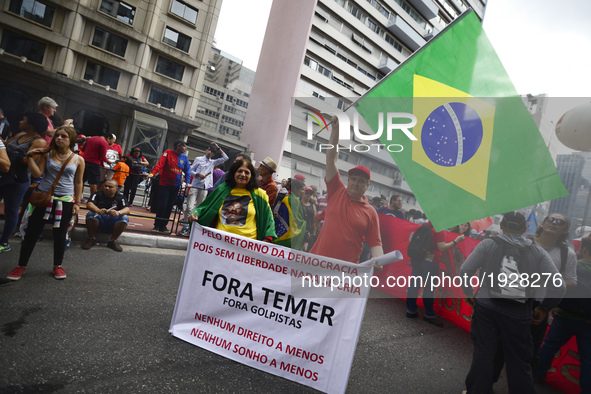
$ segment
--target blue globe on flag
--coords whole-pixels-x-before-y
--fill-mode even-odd
[[[453,167],[465,163],[473,157],[481,145],[483,137],[483,124],[477,112],[471,106],[457,102],[452,102],[440,106],[430,113],[424,123],[421,134],[421,143],[427,157],[437,165],[448,167]]]

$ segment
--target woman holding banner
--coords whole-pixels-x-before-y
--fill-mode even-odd
[[[250,161],[244,160],[237,160],[232,165],[226,175],[226,181],[218,186],[189,216],[189,222],[198,222],[200,225],[214,227],[218,229],[251,238],[270,242],[276,237],[274,221],[266,192],[259,188],[256,180],[254,167]],[[241,208],[237,209],[240,203]]]

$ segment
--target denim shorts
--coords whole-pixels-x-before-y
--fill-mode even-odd
[[[99,226],[98,231],[102,233],[111,233],[113,229],[113,226],[119,223],[125,223],[127,226],[129,219],[127,215],[112,216],[106,215],[101,215],[97,213],[93,212],[89,212],[86,216],[86,220],[94,220],[98,222]]]

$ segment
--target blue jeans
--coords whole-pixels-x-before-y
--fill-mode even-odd
[[[567,318],[556,315],[546,336],[542,347],[539,354],[539,366],[537,378],[543,380],[546,376],[546,372],[551,366],[555,353],[565,344],[569,341],[572,336],[576,336],[579,356],[581,364],[580,377],[580,386],[583,393],[591,393],[591,322]]]
[[[170,215],[179,191],[180,187],[174,186],[168,186],[160,185],[159,188],[158,205],[158,209],[155,221],[154,226],[161,229],[166,227],[168,223]]]
[[[126,225],[129,223],[129,219],[127,215],[113,216],[105,215],[101,215],[97,213],[93,212],[89,212],[86,216],[86,220],[96,220],[99,224],[98,232],[110,234],[113,232],[113,228],[116,224],[121,223],[125,223]]]
[[[435,289],[431,287],[431,277],[439,275],[439,264],[435,262],[426,260],[411,260],[412,270],[411,276],[416,277],[421,277],[423,282],[423,301],[425,309],[425,317],[430,318],[435,318],[436,316],[433,306],[434,304],[434,295]],[[417,300],[419,292],[421,288],[419,281],[410,280],[407,292],[407,313],[412,314],[417,313]]]
[[[4,199],[4,208],[5,222],[1,237],[0,238],[0,244],[4,245],[8,243],[10,237],[18,222],[19,210],[20,204],[22,203],[23,197],[27,190],[30,184],[30,180],[26,182],[20,183],[0,188],[0,200]]]

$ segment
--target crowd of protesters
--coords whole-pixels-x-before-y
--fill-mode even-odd
[[[307,185],[303,174],[276,182],[277,164],[268,156],[256,168],[246,154],[238,154],[226,173],[220,168],[229,156],[214,142],[191,164],[186,154],[186,142],[177,139],[148,172],[149,163],[136,146],[125,156],[114,135],[85,137],[76,133],[72,119],[62,120],[56,114],[57,103],[48,96],[38,102],[39,112],[26,113],[14,134],[0,109],[0,200],[4,200],[5,223],[0,238],[0,252],[10,252],[9,238],[18,225],[21,207],[24,215],[21,225],[24,235],[17,266],[8,276],[9,281],[22,278],[45,223],[53,223],[53,274],[56,279],[67,278],[62,263],[69,239],[68,233],[74,224],[83,199],[83,182],[89,183],[91,194],[87,203],[86,225],[89,237],[81,247],[88,250],[95,245],[97,232],[110,233],[108,247],[120,253],[123,249],[116,240],[126,228],[139,183],[146,178],[151,183],[152,197],[149,204],[156,213],[153,232],[170,235],[167,225],[174,205],[185,212],[186,225],[177,235],[190,236],[190,224],[195,223],[251,238],[356,263],[382,255],[378,213],[421,225],[431,225],[424,213],[416,209],[404,210],[402,195],[376,196],[370,202],[365,196],[371,177],[371,171],[362,165],[348,170],[347,186],[341,179],[335,152],[327,151],[326,191],[321,192],[316,185]],[[549,289],[545,296],[529,297],[521,306],[509,305],[489,296],[496,290],[485,282],[477,293],[465,288],[466,299],[474,309],[472,327],[474,357],[466,381],[468,392],[489,392],[506,361],[510,391],[534,392],[534,379],[544,379],[554,353],[572,336],[577,337],[581,362],[581,389],[590,391],[591,345],[591,316],[560,300],[565,291],[575,292],[591,266],[591,239],[584,239],[581,248],[582,259],[577,263],[575,253],[566,246],[570,227],[569,218],[557,213],[546,216],[532,239],[525,238],[525,217],[518,212],[506,213],[501,222],[502,235],[474,231],[468,221],[447,230],[455,235],[450,242],[432,230],[431,247],[418,257],[411,256],[412,275],[420,277],[438,276],[442,262],[448,271],[472,275],[489,264],[490,258],[505,244],[528,249],[531,259],[541,264],[544,272],[562,274],[565,285]],[[444,323],[435,315],[433,288],[422,293],[425,312],[422,319],[441,328]],[[408,286],[406,317],[415,318],[419,314],[417,304],[420,287]],[[468,257],[463,254],[457,245],[470,237],[484,239]],[[34,192],[32,201],[37,201],[38,193],[50,193],[49,205],[23,205],[27,192]],[[333,118],[332,140],[338,135],[338,121]],[[556,307],[554,321],[546,335],[549,322],[548,315]]]

